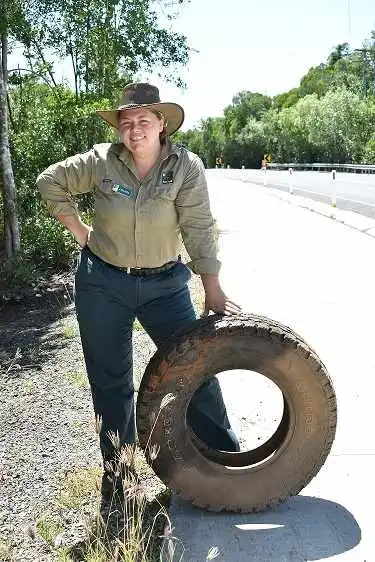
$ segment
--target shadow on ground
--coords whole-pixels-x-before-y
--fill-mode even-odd
[[[340,504],[314,497],[304,496],[297,496],[272,511],[256,514],[247,514],[211,513],[195,508],[176,498],[172,502],[172,523],[175,528],[172,534],[184,543],[185,551],[177,542],[175,556],[178,561],[181,555],[184,562],[194,562],[205,559],[210,548],[217,547],[220,553],[217,559],[227,562],[298,562],[323,560],[343,553],[355,547],[361,541],[361,529],[352,514]],[[163,560],[168,560],[166,547]]]
[[[0,304],[0,331],[1,335],[0,348],[0,370],[6,371],[9,378],[17,374],[15,369],[8,370],[9,365],[16,362],[23,368],[39,368],[45,359],[56,349],[61,348],[64,343],[58,330],[51,330],[52,326],[58,321],[64,322],[64,319],[71,315],[73,302],[72,285],[62,284],[56,287],[52,286],[48,290],[35,295],[24,298],[18,302],[14,300]],[[21,356],[15,360],[15,355],[19,347]]]

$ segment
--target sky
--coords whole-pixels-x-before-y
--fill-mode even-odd
[[[300,80],[309,68],[324,62],[337,44],[347,42],[354,48],[359,48],[375,27],[375,0],[249,0],[191,0],[189,4],[180,6],[180,16],[173,23],[173,30],[184,34],[192,50],[189,64],[180,73],[187,86],[184,92],[153,75],[140,75],[139,78],[147,80],[159,87],[162,101],[176,102],[182,105],[185,111],[185,121],[182,130],[194,127],[204,118],[222,116],[224,108],[230,104],[234,95],[243,90],[262,93],[273,96],[298,86]],[[60,65],[61,74],[69,80],[68,66]],[[11,63],[15,63],[16,53]]]
[[[189,45],[200,52],[192,54],[188,68],[181,74],[188,86],[184,93],[154,78],[154,82],[158,85],[163,101],[175,101],[184,107],[186,116],[183,131],[194,126],[201,118],[221,116],[225,107],[231,103],[234,95],[243,89],[273,96],[298,86],[300,80],[310,67],[325,62],[333,48],[340,43],[347,42],[354,48],[359,48],[375,26],[375,0],[191,0],[190,4],[182,8],[179,18],[173,23],[174,29],[186,35]]]

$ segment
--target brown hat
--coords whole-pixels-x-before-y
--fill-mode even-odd
[[[120,110],[143,108],[158,111],[162,113],[165,119],[165,123],[167,134],[170,135],[177,131],[181,126],[184,120],[184,111],[182,107],[175,103],[161,102],[158,88],[148,83],[132,83],[125,86],[123,91],[122,104],[115,110],[102,110],[97,112],[106,122],[116,129],[118,128],[118,118]]]

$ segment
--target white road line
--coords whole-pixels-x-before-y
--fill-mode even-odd
[[[347,199],[338,195],[337,198],[339,200],[366,206],[373,207],[375,208],[375,204],[372,204],[367,202],[350,199]],[[299,191],[320,196],[324,196],[330,199],[330,195],[325,193],[316,192],[309,190],[307,190],[296,186],[294,187],[295,191]]]

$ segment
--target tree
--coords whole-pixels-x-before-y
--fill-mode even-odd
[[[203,140],[203,132],[199,129],[194,129],[186,131],[178,131],[173,137],[173,142],[180,144],[186,147],[193,152],[200,156],[200,157],[205,163],[205,152]]]
[[[37,71],[43,70],[51,84],[56,85],[54,77],[54,63],[49,61],[46,53],[50,53],[60,60],[68,57],[71,62],[74,77],[76,98],[82,93],[111,98],[117,95],[117,91],[133,75],[141,70],[149,71],[162,66],[165,77],[181,86],[181,82],[176,71],[176,66],[187,63],[188,57],[188,49],[185,36],[160,26],[156,9],[158,5],[163,5],[163,10],[169,10],[165,1],[141,0],[28,0],[25,18],[27,24],[20,30],[15,30],[15,37],[24,45],[25,55],[32,70]],[[168,20],[176,15],[168,13]]]
[[[334,67],[338,61],[342,60],[343,58],[348,56],[350,52],[350,47],[348,43],[344,43],[342,44],[338,44],[331,53],[328,58],[327,62],[327,66],[330,67]]]
[[[231,139],[244,128],[249,117],[252,117],[257,120],[261,119],[265,112],[271,107],[272,101],[269,97],[259,93],[254,93],[247,91],[242,91],[235,95],[232,100],[232,104],[224,109],[225,122],[224,124],[226,136]]]
[[[216,164],[216,158],[221,155],[222,155],[224,146],[224,131],[223,127],[224,123],[224,118],[211,118],[211,117],[201,121],[202,136],[204,151],[204,155],[203,159],[207,168],[214,168]]]
[[[0,62],[0,157],[1,187],[3,203],[3,217],[4,224],[3,243],[6,259],[13,256],[20,250],[20,237],[18,219],[16,207],[16,192],[9,144],[7,114],[7,63],[8,41],[8,6],[5,0],[3,1],[3,18],[0,29],[1,39]]]

